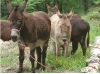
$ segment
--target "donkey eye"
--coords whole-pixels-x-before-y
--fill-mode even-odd
[[[68,28],[70,28],[69,25]]]
[[[20,24],[21,22],[21,20],[19,20],[18,19],[17,24]]]
[[[10,21],[9,19],[10,23],[12,23],[11,19]]]

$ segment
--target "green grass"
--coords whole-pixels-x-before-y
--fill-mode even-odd
[[[82,15],[82,18],[86,20],[90,25],[90,43],[93,43],[96,36],[100,36],[100,13],[98,13],[98,11],[100,8],[100,6],[97,6],[99,7],[95,7],[88,10],[91,11],[87,13],[89,14]]]
[[[67,58],[63,56],[60,57],[56,59],[55,54],[54,56],[52,49],[51,51],[52,47],[51,46],[53,45],[49,44],[50,48],[48,51],[46,59],[46,66],[53,70],[53,71],[47,69],[44,71],[38,70],[35,72],[40,73],[60,73],[58,72],[62,73],[66,72],[69,73],[67,72],[72,73],[79,73],[82,68],[85,67],[85,60],[89,55],[90,53],[88,47],[87,50],[86,57],[83,57],[82,52],[80,45],[79,45],[78,49],[74,55],[72,55],[70,54],[71,48],[69,50],[69,55],[71,55]],[[1,52],[1,63],[2,71],[3,73],[7,72],[8,73],[17,72],[18,68],[18,53],[19,55],[18,51],[19,53],[17,45],[17,43],[15,48],[13,48],[5,50],[2,49]],[[90,13],[89,11],[87,14],[82,15],[82,18],[87,21],[90,25],[90,44],[93,44],[94,42],[94,40],[96,36],[100,36],[100,13],[98,16],[98,11],[100,7],[100,6],[98,7],[97,7],[89,9]],[[28,72],[27,73],[31,72],[31,64],[28,57],[29,57],[27,53],[26,52],[24,63],[24,72]],[[28,49],[27,51],[29,51]]]

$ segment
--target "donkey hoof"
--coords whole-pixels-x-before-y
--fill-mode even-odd
[[[16,73],[23,73],[23,71],[19,71]]]
[[[17,73],[23,73],[23,69],[19,69]]]
[[[32,73],[35,73],[35,68],[32,68]]]

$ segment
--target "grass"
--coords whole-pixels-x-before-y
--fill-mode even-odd
[[[100,36],[100,13],[98,13],[98,11],[100,7],[99,5],[98,7],[95,7],[88,10],[91,11],[87,13],[89,14],[83,15],[82,14],[82,18],[86,20],[90,25],[90,39],[91,37],[90,43],[93,43],[96,36]]]
[[[52,45],[50,42],[49,46],[50,48],[48,50],[46,60],[46,66],[53,70],[53,71],[45,69],[47,70],[44,71],[38,70],[35,72],[40,73],[79,73],[82,68],[85,67],[85,60],[89,55],[90,53],[88,47],[87,50],[86,57],[83,57],[82,52],[80,45],[79,45],[78,49],[74,55],[72,55],[69,53],[70,56],[67,58],[63,56],[59,57],[60,58],[54,59],[56,58],[54,54],[53,53],[52,49]],[[5,72],[8,73],[17,72],[18,68],[18,51],[19,53],[18,49],[17,44],[16,44],[15,48],[12,48],[5,50],[2,49],[1,52],[1,64],[2,72],[5,73]],[[98,7],[92,8],[88,10],[91,11],[86,14],[82,15],[82,18],[87,21],[90,25],[90,44],[93,44],[94,42],[94,40],[96,36],[100,36],[100,15],[99,17],[100,13],[98,16],[98,11],[100,7],[99,5]],[[29,57],[26,52],[24,63],[24,72],[27,73],[31,72],[31,64],[28,57]],[[71,47],[69,50],[70,53],[71,49]],[[28,49],[27,51],[29,51]]]

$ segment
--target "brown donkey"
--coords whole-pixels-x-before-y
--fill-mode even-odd
[[[1,32],[0,36],[3,41],[7,41],[11,40],[10,33],[11,35],[10,23],[11,25],[10,21],[4,20],[0,20],[0,28],[1,28],[0,32]]]
[[[35,54],[35,50],[36,48],[37,56],[37,61],[41,63],[42,60],[42,64],[45,65],[46,51],[48,46],[49,36],[50,38],[51,23],[49,18],[46,13],[42,12],[43,11],[36,12],[32,14],[33,13],[28,13],[24,12],[24,10],[26,6],[28,0],[25,0],[23,4],[24,5],[13,7],[12,6],[9,0],[6,0],[6,4],[10,14],[8,19],[11,21],[11,35],[12,41],[17,42],[15,41],[20,40],[20,42],[21,42],[26,46],[30,47],[30,55],[35,58],[34,52]],[[19,50],[19,68],[18,72],[23,72],[23,67],[24,55],[24,51],[20,49]],[[32,72],[35,72],[35,68],[36,69],[38,69],[42,66],[41,65],[37,63],[37,64],[36,68],[34,67],[35,65],[34,66],[34,61],[30,56],[30,59],[32,67]],[[42,67],[44,71],[44,69],[46,68]],[[42,46],[42,50],[41,48]]]
[[[73,14],[72,19],[71,18],[70,22],[72,26],[71,36],[72,48],[71,54],[74,54],[78,48],[78,43],[80,43],[83,53],[84,57],[86,53],[86,43],[85,45],[86,37],[87,34],[87,48],[89,45],[89,38],[90,40],[89,35],[90,28],[89,23],[84,20],[77,14]],[[50,12],[50,17],[54,12],[54,14],[58,14],[59,16],[60,13],[58,7],[57,3],[56,5],[55,3],[55,7],[51,8],[49,5],[47,6],[48,10],[51,10],[53,12]],[[67,13],[66,15],[68,15]],[[73,12],[73,9],[72,10]]]
[[[59,10],[58,13],[53,13],[55,12],[51,9],[48,8],[50,8],[47,4],[47,8],[50,14],[51,26],[51,31],[50,36],[53,41],[54,49],[54,51],[57,58],[60,54],[60,46],[63,46],[65,50],[63,53],[64,53],[64,56],[68,56],[68,47],[70,42],[71,34],[71,27],[70,20],[73,14],[71,10],[71,14],[70,12],[68,15],[63,14],[59,14]],[[57,15],[58,14],[60,15]]]

